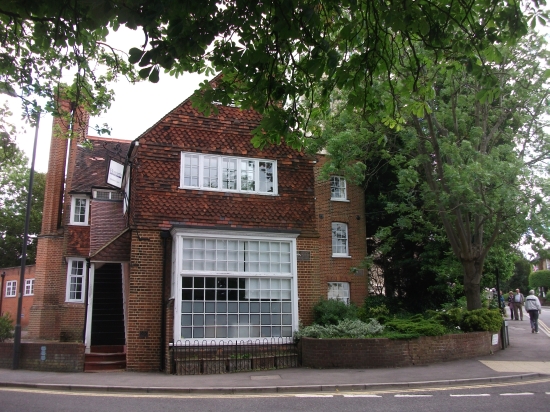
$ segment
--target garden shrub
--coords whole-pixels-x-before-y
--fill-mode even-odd
[[[392,338],[398,338],[405,339],[414,338],[422,336],[438,336],[443,335],[448,332],[447,328],[440,323],[430,319],[425,319],[422,315],[418,314],[407,318],[396,318],[386,322],[385,326],[391,331],[399,333]],[[386,336],[390,337],[387,333]]]
[[[347,319],[357,319],[357,307],[352,304],[348,305],[344,302],[332,299],[322,299],[313,307],[314,319],[314,323],[325,326],[326,325],[336,325],[341,321]]]
[[[373,319],[367,323],[361,321],[357,319],[353,320],[349,319],[341,320],[337,325],[330,324],[325,326],[317,324],[315,324],[299,329],[295,334],[295,338],[299,339],[303,337],[320,338],[360,338],[371,337],[379,334],[383,332],[384,326]]]
[[[498,332],[502,326],[503,319],[501,314],[498,310],[480,309],[469,311],[464,312],[461,327],[464,332],[486,331],[493,332]]]
[[[461,327],[463,316],[465,310],[461,308],[453,308],[448,310],[432,311],[429,312],[429,315],[432,320],[439,323],[445,327],[449,330],[462,329]]]
[[[14,330],[13,321],[11,318],[9,313],[6,313],[6,314],[0,317],[0,342],[4,342],[6,339],[10,339],[14,336],[13,332]]]

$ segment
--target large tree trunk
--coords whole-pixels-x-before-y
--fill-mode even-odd
[[[481,302],[480,282],[482,273],[483,263],[481,263],[476,260],[461,260],[464,272],[464,290],[467,302],[467,309],[470,310],[479,309],[482,307]]]

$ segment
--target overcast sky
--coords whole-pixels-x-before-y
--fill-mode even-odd
[[[108,112],[100,117],[90,118],[90,126],[100,125],[107,123],[112,130],[110,137],[131,140],[135,139],[167,113],[192,94],[199,84],[206,77],[194,74],[188,74],[176,79],[162,72],[159,83],[153,84],[147,81],[132,85],[123,78],[111,86],[115,93],[115,100]],[[19,133],[16,138],[16,143],[26,154],[30,162],[32,154],[35,130],[21,121],[21,110],[19,101],[2,95],[0,99],[0,104],[7,100],[13,114],[12,118],[8,120],[17,126]],[[41,118],[39,130],[35,168],[38,172],[46,172],[48,167],[49,148],[52,128],[52,118],[49,114]],[[121,28],[118,32],[108,38],[109,44],[127,52],[132,47],[136,47],[144,41],[137,32]],[[90,128],[89,135],[98,135],[95,131]]]

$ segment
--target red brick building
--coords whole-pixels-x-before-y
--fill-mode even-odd
[[[367,288],[366,275],[357,267],[366,254],[364,206],[361,188],[348,186],[338,175],[323,183],[315,178],[324,157],[312,158],[283,145],[257,149],[250,143],[251,133],[261,118],[256,112],[220,106],[218,115],[207,117],[197,112],[187,99],[132,142],[87,136],[89,145],[83,145],[84,133],[69,143],[53,138],[51,150],[42,231],[38,245],[35,298],[29,330],[34,337],[64,340],[85,340],[87,350],[103,345],[125,346],[127,370],[158,370],[167,358],[169,345],[174,342],[249,340],[277,337],[290,339],[300,323],[311,323],[313,305],[323,296],[362,304]],[[86,116],[80,112],[81,123],[74,126],[86,131]],[[65,126],[57,120],[54,129]],[[66,181],[64,167],[68,155]]]
[[[18,298],[21,268],[19,267],[0,268],[0,315],[9,314],[15,325],[17,314]],[[21,327],[24,330],[28,329],[30,309],[33,303],[35,279],[35,265],[26,265],[25,269],[24,282],[22,288],[22,300]]]

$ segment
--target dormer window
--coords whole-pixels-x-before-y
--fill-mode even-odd
[[[181,174],[180,187],[184,188],[214,191],[235,192],[275,195],[277,194],[277,162],[272,160],[245,158],[182,152]]]
[[[331,190],[331,200],[340,201],[346,201],[347,199],[346,186],[346,182],[345,178],[338,176],[333,176],[330,178]]]
[[[89,213],[89,197],[77,195],[72,197],[71,205],[70,224],[73,225],[88,225]]]

